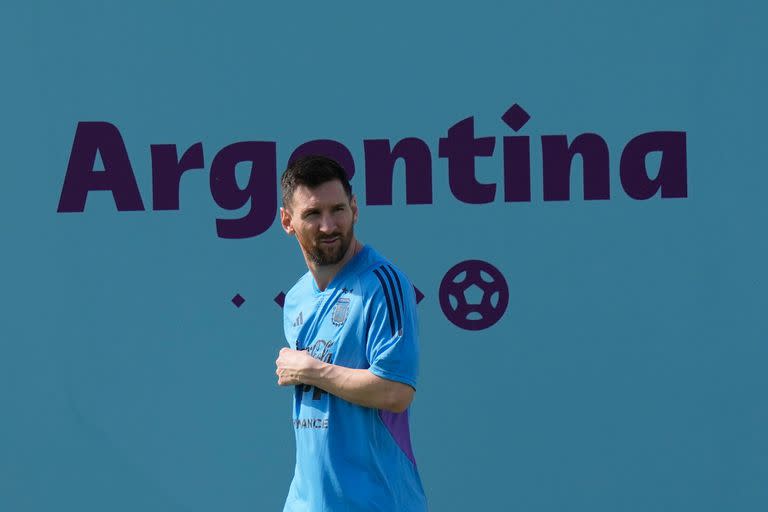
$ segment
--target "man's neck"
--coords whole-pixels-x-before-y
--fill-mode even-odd
[[[354,237],[352,242],[341,260],[337,263],[333,265],[324,265],[320,266],[315,264],[305,257],[308,268],[315,280],[317,286],[320,291],[324,291],[334,278],[355,255],[362,249],[363,245]]]

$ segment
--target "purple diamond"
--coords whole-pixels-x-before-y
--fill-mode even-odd
[[[274,299],[274,300],[281,308],[284,306],[285,298],[285,294],[281,291]]]
[[[521,107],[518,104],[514,104],[502,115],[501,119],[515,131],[520,130],[527,122],[530,118],[530,115]]]
[[[419,289],[414,286],[414,289],[416,297],[416,302],[417,304],[421,302],[424,299],[424,295]]]
[[[239,308],[245,301],[245,300],[238,292],[231,300],[234,305]]]

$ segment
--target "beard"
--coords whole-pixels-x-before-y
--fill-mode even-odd
[[[351,226],[347,233],[337,232],[330,235],[320,236],[313,240],[309,241],[302,241],[299,237],[299,243],[313,264],[320,266],[334,265],[341,261],[349,248],[353,238],[353,230]],[[325,245],[322,241],[337,238],[339,240],[331,245]]]

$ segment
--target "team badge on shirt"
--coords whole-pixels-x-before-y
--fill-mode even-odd
[[[342,297],[338,299],[333,309],[331,318],[333,325],[339,326],[343,325],[347,318],[349,313],[350,305],[350,299]]]

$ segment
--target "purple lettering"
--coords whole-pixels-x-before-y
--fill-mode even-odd
[[[210,189],[215,202],[224,209],[233,210],[241,208],[250,200],[250,210],[244,217],[237,219],[216,219],[216,228],[219,238],[238,239],[256,236],[266,231],[273,223],[277,210],[276,146],[275,142],[239,142],[224,147],[216,154],[211,165],[210,180]],[[236,179],[235,168],[239,162],[251,162],[251,170],[248,183],[244,190],[239,188]]]
[[[495,137],[474,138],[474,117],[469,117],[453,125],[448,131],[448,137],[439,139],[439,157],[448,159],[449,186],[454,196],[465,203],[475,204],[488,203],[494,201],[496,184],[480,184],[475,177],[475,156],[492,156],[495,144]]]
[[[57,212],[84,212],[88,191],[111,191],[118,211],[144,211],[143,203],[123,140],[119,131],[114,125],[106,122],[78,122]],[[101,172],[94,169],[97,151],[100,155],[105,168]]]
[[[508,202],[529,202],[531,198],[530,155],[530,146],[529,137],[525,136],[503,137],[504,167],[504,199]]]
[[[528,136],[503,137],[504,175],[504,198],[506,202],[529,202],[531,198],[530,153],[530,141]],[[517,133],[531,117],[519,104],[513,104],[500,118]]]
[[[202,143],[196,143],[185,151],[180,160],[177,156],[177,148],[175,144],[152,145],[150,147],[152,161],[153,205],[153,210],[179,210],[179,191],[181,175],[188,170],[204,168],[204,160]]]
[[[620,164],[620,176],[623,189],[631,197],[638,200],[648,199],[656,194],[660,188],[662,198],[687,198],[687,169],[686,132],[663,131],[645,133],[635,137],[627,143],[622,153]],[[646,155],[656,151],[661,152],[662,156],[657,176],[653,180],[649,177],[646,167]]]
[[[245,141],[228,145],[218,152],[211,163],[209,181],[211,195],[217,205],[228,210],[238,210],[249,205],[247,213],[238,218],[216,218],[215,223],[217,235],[222,238],[239,239],[258,236],[270,228],[277,212],[277,143],[268,141]],[[61,212],[83,212],[89,191],[111,191],[118,211],[144,211],[142,199],[122,136],[116,126],[107,122],[78,122],[57,210]],[[628,196],[637,200],[646,200],[660,193],[661,198],[687,198],[687,160],[686,133],[681,131],[654,131],[635,136],[624,146],[619,163],[620,183]],[[388,139],[364,139],[366,205],[392,205],[395,168],[401,159],[405,177],[405,204],[433,204],[432,156],[430,147],[423,139],[408,137],[393,143]],[[569,141],[568,135],[541,135],[543,201],[566,201],[571,199],[572,168],[574,157],[579,154],[582,164],[583,194],[585,200],[606,200],[610,198],[609,150],[605,140],[596,133],[583,133]],[[447,159],[449,188],[454,197],[463,203],[482,204],[495,201],[497,183],[480,183],[476,174],[476,157],[493,157],[496,137],[475,137],[474,117],[468,117],[452,125],[438,143],[438,157]],[[185,171],[205,169],[203,143],[197,141],[179,156],[176,144],[150,144],[152,171],[152,206],[154,210],[178,210],[180,206],[180,181]],[[530,202],[532,194],[532,153],[530,136],[517,134],[531,116],[519,105],[513,104],[500,118],[516,135],[503,137],[503,181],[505,202]],[[289,164],[300,157],[313,154],[325,155],[338,161],[351,180],[355,173],[354,157],[345,145],[332,139],[316,139],[301,144],[289,155]],[[237,179],[241,165],[250,168],[246,185],[241,188]],[[648,155],[659,156],[658,171],[653,171]],[[94,170],[99,155],[103,163],[104,170]]]
[[[432,177],[431,154],[429,148],[425,142],[417,138],[406,138],[399,141],[391,151],[388,139],[364,140],[364,147],[365,157],[366,205],[392,205],[393,176],[394,168],[397,159],[402,158],[405,164],[406,182],[406,204],[432,204]]]
[[[565,135],[542,136],[543,170],[543,193],[545,201],[561,201],[570,199],[570,184],[571,166],[573,158],[576,154],[581,154],[583,165],[583,191],[585,200],[610,199],[609,155],[607,145],[600,135],[590,133],[578,135],[569,146]]]

